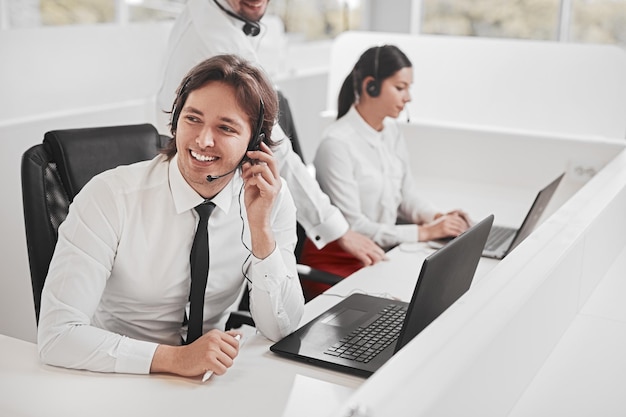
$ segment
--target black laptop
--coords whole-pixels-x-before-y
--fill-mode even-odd
[[[442,248],[431,254],[423,261],[414,292],[410,303],[362,294],[353,294],[308,323],[270,347],[271,351],[283,356],[327,368],[367,377],[373,373],[442,313],[469,289],[485,243],[493,222],[493,215],[490,215]]]
[[[496,259],[502,259],[525,239],[529,236],[536,226],[562,179],[564,174],[561,175],[539,191],[522,224],[519,228],[514,228],[498,225],[493,225],[482,255],[483,256]],[[430,246],[435,248],[439,248],[454,239],[452,238],[428,242]]]

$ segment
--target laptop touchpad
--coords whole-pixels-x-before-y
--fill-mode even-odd
[[[322,320],[322,323],[334,326],[347,326],[363,317],[366,312],[358,310],[350,309],[343,309],[330,315]]]

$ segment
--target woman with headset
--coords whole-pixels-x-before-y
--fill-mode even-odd
[[[314,161],[317,179],[322,189],[342,212],[354,230],[369,237],[386,250],[404,242],[418,242],[459,235],[468,228],[470,221],[464,212],[457,210],[446,213],[440,212],[418,194],[410,167],[408,153],[404,138],[396,120],[411,99],[410,90],[413,80],[412,64],[406,55],[395,45],[371,47],[363,53],[344,82],[339,93],[337,119],[325,132],[316,153]],[[308,240],[304,245],[301,263],[345,277],[363,267],[361,263],[336,245],[329,245],[319,250]],[[310,298],[328,287],[319,285],[305,288],[306,297]]]

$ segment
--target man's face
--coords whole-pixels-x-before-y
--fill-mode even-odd
[[[228,2],[236,14],[250,21],[257,22],[264,16],[269,0],[228,0]]]
[[[244,156],[252,134],[249,118],[237,101],[234,89],[230,86],[219,81],[212,81],[202,87],[190,92],[178,120],[176,139],[179,169],[185,179],[201,196],[208,197],[214,195],[229,181],[232,175],[227,175],[235,170]],[[222,179],[209,183],[206,179],[207,175],[224,176]]]

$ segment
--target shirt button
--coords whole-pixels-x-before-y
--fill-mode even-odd
[[[318,235],[319,236],[315,236],[315,240],[318,241],[322,238]]]

